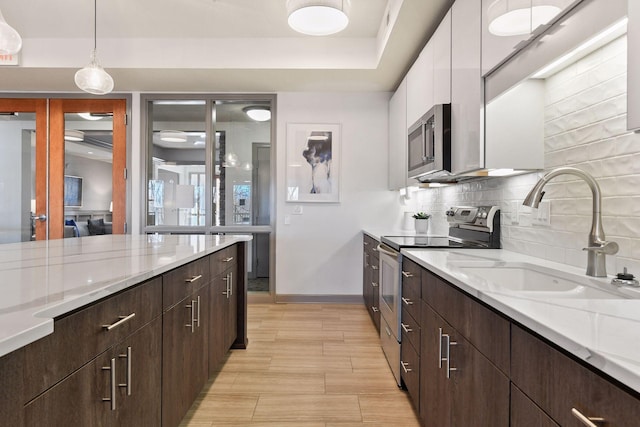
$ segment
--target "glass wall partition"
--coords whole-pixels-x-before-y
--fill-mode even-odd
[[[254,240],[250,243],[249,266],[250,289],[268,291],[272,227],[272,166],[271,162],[272,132],[271,110],[276,97],[272,95],[191,95],[187,96],[167,95],[144,95],[143,100],[147,146],[146,172],[145,229],[146,233],[208,233],[252,234]]]

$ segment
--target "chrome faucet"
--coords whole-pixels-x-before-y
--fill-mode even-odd
[[[592,224],[588,239],[588,246],[582,250],[588,251],[587,269],[586,275],[596,277],[606,277],[606,262],[605,255],[612,255],[617,253],[619,249],[618,243],[611,241],[606,241],[602,225],[601,208],[601,194],[599,185],[591,175],[578,168],[568,167],[559,167],[545,174],[536,184],[528,194],[522,204],[536,209],[544,196],[543,188],[550,180],[559,175],[566,174],[577,176],[583,179],[588,185],[592,193],[593,208],[592,209]]]

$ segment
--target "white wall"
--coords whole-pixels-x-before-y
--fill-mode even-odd
[[[626,37],[621,37],[548,79],[546,83],[545,130],[545,167],[573,166],[586,170],[594,176],[601,187],[603,198],[603,224],[607,239],[619,242],[620,250],[616,256],[607,256],[607,270],[610,275],[620,271],[627,265],[632,273],[640,276],[640,135],[626,131]],[[557,177],[545,187],[545,201],[550,201],[551,213],[551,226],[531,225],[530,208],[521,205],[524,197],[543,173],[535,173],[512,178],[488,179],[445,188],[419,191],[412,208],[434,212],[431,230],[435,233],[447,233],[444,210],[454,204],[499,204],[502,210],[502,238],[503,248],[575,266],[586,267],[587,254],[581,250],[586,244],[591,222],[591,194],[586,184],[574,178]],[[519,209],[515,219],[511,219],[514,207]]]
[[[83,178],[83,197],[82,206],[77,210],[88,211],[108,211],[112,200],[112,163],[94,160],[70,154],[65,154],[65,175],[79,176]],[[75,208],[66,208],[67,212],[72,212]]]
[[[362,229],[389,229],[398,218],[397,193],[387,190],[387,173],[388,107],[389,93],[279,93],[277,103],[277,178],[276,293],[280,295],[362,295]],[[342,129],[340,204],[286,203],[285,187],[286,123],[341,123]],[[303,215],[292,215],[295,205],[303,207]],[[290,216],[291,225],[284,225],[285,214]]]

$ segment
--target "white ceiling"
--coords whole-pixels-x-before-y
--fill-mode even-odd
[[[350,25],[341,34],[320,38],[298,34],[287,26],[286,0],[98,0],[97,33],[98,58],[115,80],[115,91],[204,92],[345,91],[382,91],[393,90],[453,0],[352,0]],[[24,40],[19,66],[0,66],[0,91],[78,91],[73,82],[74,72],[88,63],[89,54],[93,46],[93,0],[0,0],[0,9],[8,23],[20,33]]]

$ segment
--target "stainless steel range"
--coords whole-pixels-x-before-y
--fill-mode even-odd
[[[495,206],[481,206],[475,207],[459,206],[450,208],[446,213],[449,229],[448,236],[381,236],[381,243],[378,247],[380,264],[380,306],[381,318],[380,333],[383,350],[399,386],[401,384],[400,373],[400,352],[401,330],[402,259],[401,250],[407,248],[438,249],[500,249],[500,209]]]

